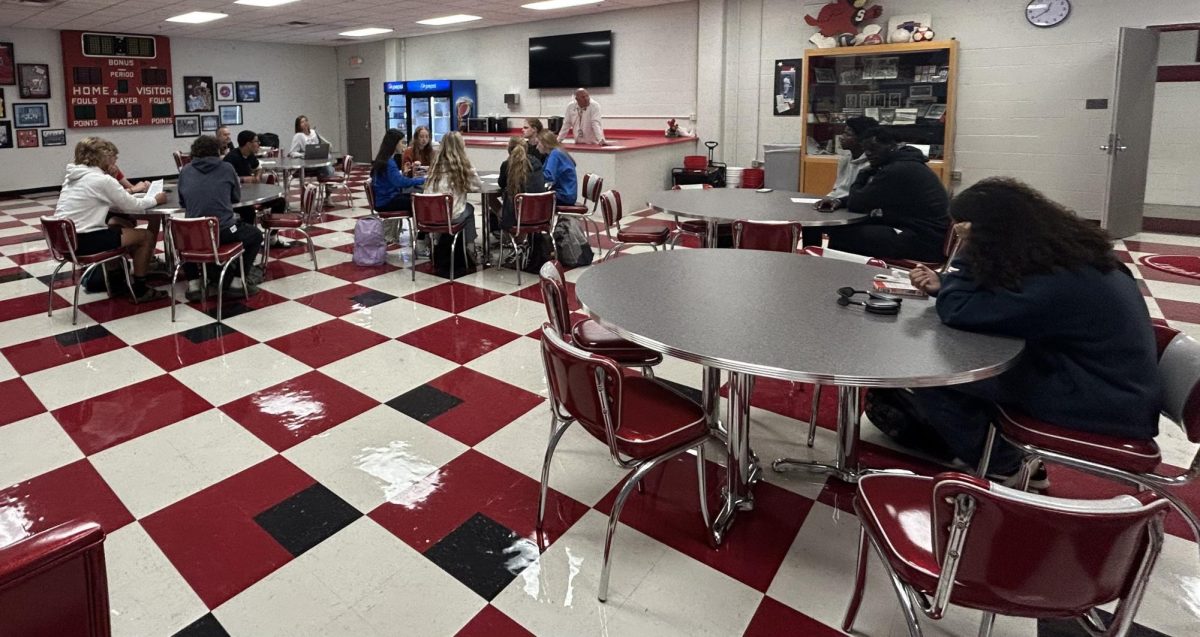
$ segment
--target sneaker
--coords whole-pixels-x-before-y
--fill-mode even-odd
[[[136,304],[150,302],[165,298],[168,296],[167,292],[156,288],[147,287],[141,295],[136,295],[132,296],[132,301]]]
[[[198,284],[197,286],[188,288],[190,289],[185,294],[186,301],[193,303],[199,302],[204,299],[213,297],[215,294],[215,288],[211,285],[202,293]]]
[[[1034,466],[1028,482],[1027,489],[1031,491],[1044,491],[1048,489],[1050,485],[1048,474],[1044,463],[1038,460]],[[999,483],[1010,488],[1020,488],[1020,469],[1007,476],[989,474],[988,479]]]
[[[240,298],[247,298],[256,295],[259,291],[258,286],[251,281],[247,281],[243,282],[241,278],[233,278],[231,281],[227,291],[227,295]]]
[[[280,249],[287,249],[292,247],[294,243],[290,241],[286,241],[278,235],[275,235],[271,242],[270,247]]]
[[[256,265],[249,268],[245,277],[253,284],[259,284],[264,280],[265,272],[261,266]]]

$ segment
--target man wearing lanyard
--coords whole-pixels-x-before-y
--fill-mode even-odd
[[[599,104],[591,100],[587,89],[580,88],[575,91],[574,100],[568,105],[563,125],[558,134],[559,141],[563,140],[569,131],[574,130],[575,144],[589,144],[606,145]]]

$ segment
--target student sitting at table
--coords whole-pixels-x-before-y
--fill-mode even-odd
[[[1066,428],[1090,433],[1144,439],[1156,437],[1161,396],[1155,340],[1145,302],[1134,278],[1115,256],[1106,232],[1019,181],[1005,178],[983,179],[955,197],[950,210],[963,243],[948,275],[940,276],[924,266],[911,271],[911,283],[936,297],[936,309],[943,323],[949,327],[1026,339],[1026,347],[1015,367],[991,379],[941,388],[870,392],[867,415],[885,432],[904,439],[936,444],[972,468],[979,463],[995,404],[1010,405],[1035,418]],[[998,437],[989,470],[1003,477],[1018,471],[1019,451]],[[895,418],[907,411],[914,419]]]
[[[143,180],[136,184],[131,183],[117,165],[113,164],[107,172],[116,179],[127,192],[134,195],[146,192],[151,182]],[[118,210],[110,210],[107,221],[108,225],[125,228],[136,228],[138,224],[136,220]],[[161,228],[161,221],[157,216],[147,220],[146,230],[157,237]],[[163,271],[166,266],[165,262],[156,257],[152,257],[150,267],[152,271],[156,270]]]
[[[109,224],[108,217],[111,208],[131,211],[148,209],[166,202],[166,195],[160,192],[154,197],[135,197],[126,191],[110,173],[117,161],[118,149],[112,142],[96,137],[85,137],[76,144],[74,163],[67,164],[65,178],[56,206],[54,218],[71,220],[75,225],[77,236],[76,255],[88,255],[124,247],[133,252],[133,299],[139,303],[165,297],[165,292],[149,288],[145,281],[157,239],[156,235],[147,230]]]
[[[537,158],[544,165],[546,157],[538,148],[538,139],[544,128],[540,118],[531,117],[525,119],[522,128],[522,136],[526,141],[526,148],[528,156]]]
[[[407,177],[424,176],[428,169],[433,164],[434,154],[429,128],[419,125],[413,132],[413,144],[405,149],[398,159],[401,172]]]
[[[514,136],[509,139],[507,147],[510,155],[501,165],[497,182],[502,198],[502,214],[498,228],[508,230],[516,225],[515,200],[517,194],[546,192],[545,183],[540,160],[527,152],[526,140],[522,137]]]
[[[191,162],[180,171],[178,186],[179,203],[186,211],[186,218],[214,217],[218,219],[219,232],[218,241],[224,243],[241,242],[244,250],[242,257],[248,279],[263,241],[262,231],[253,224],[239,222],[232,205],[240,201],[241,193],[240,181],[232,165],[221,159],[219,142],[214,136],[203,135],[195,139],[191,147]],[[193,301],[212,291],[201,292],[198,269],[188,263],[189,290],[188,299]],[[257,293],[257,287],[250,281],[242,281],[241,270],[235,267],[235,274],[229,286],[247,296]]]
[[[834,211],[844,205],[843,198],[848,197],[851,185],[854,184],[860,171],[868,165],[868,158],[865,154],[862,144],[862,139],[869,130],[878,126],[878,122],[872,117],[853,117],[846,120],[846,124],[840,136],[840,145],[847,152],[839,154],[836,177],[833,189],[823,198],[814,204],[815,208],[822,211]]]
[[[577,194],[577,175],[575,161],[561,146],[557,136],[553,131],[543,130],[538,136],[538,148],[546,157],[543,167],[544,179],[549,183],[553,183],[553,189],[556,194],[556,202],[561,205],[575,205]]]
[[[309,120],[305,115],[300,115],[295,119],[294,126],[295,133],[288,151],[288,157],[297,158],[303,158],[305,154],[305,146],[319,144],[323,141],[316,129],[311,127]],[[305,170],[305,176],[310,177],[332,177],[335,173],[334,168],[330,165],[318,168]],[[322,205],[331,206],[331,196],[327,191]]]
[[[232,140],[231,129],[227,126],[220,126],[217,130],[215,135],[217,139],[220,150],[220,154],[224,155],[231,151],[235,150]]]
[[[462,232],[465,245],[473,245],[477,236],[473,206],[466,201],[468,192],[477,192],[483,187],[478,175],[467,156],[462,136],[456,132],[449,132],[442,138],[442,146],[435,158],[424,188],[424,193],[449,193],[453,196],[452,213],[452,221],[456,224],[461,222],[466,224]]]
[[[823,230],[830,238],[830,248],[871,257],[936,262],[944,260],[943,246],[949,223],[947,215],[948,197],[945,189],[935,173],[927,167],[928,158],[917,148],[899,144],[890,129],[876,127],[862,134],[862,146],[869,165],[860,170],[847,195],[838,199],[838,207],[845,207],[851,212],[869,215],[863,222]],[[810,234],[806,243],[813,243]]]
[[[411,195],[405,190],[421,186],[427,181],[424,177],[412,178],[404,176],[392,159],[404,149],[404,131],[393,128],[386,132],[371,167],[371,185],[377,211],[411,211]]]

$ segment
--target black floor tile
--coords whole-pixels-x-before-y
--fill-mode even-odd
[[[208,324],[192,328],[179,333],[184,337],[195,344],[201,344],[210,340],[230,334],[236,333],[235,329],[222,323],[210,323]],[[222,318],[230,315],[226,314]]]
[[[1089,633],[1075,620],[1060,620],[1040,619],[1037,625],[1037,637],[1089,637]],[[1139,624],[1134,623],[1129,632],[1129,637],[1171,637],[1170,635],[1148,628]],[[1098,611],[1102,619],[1107,625],[1112,619],[1112,615],[1104,611]]]
[[[374,291],[365,292],[350,298],[363,307],[370,307],[392,300],[398,297],[380,291]]]
[[[32,275],[23,269],[18,269],[18,271],[1,276],[0,277],[0,284],[32,278]],[[43,282],[48,284],[48,274],[47,277]]]
[[[92,325],[87,327],[56,335],[55,336],[56,341],[63,347],[70,347],[108,336],[110,333],[106,328],[101,325]]]
[[[537,547],[530,541],[484,515],[477,513],[424,553],[426,557],[486,600],[491,601],[527,566],[538,556]]]
[[[208,613],[186,627],[174,634],[173,637],[230,637],[229,634],[212,614]]]
[[[225,298],[223,302],[222,315],[222,320],[224,320],[250,312],[255,309],[248,306],[238,299]],[[217,304],[215,298],[210,298],[207,307],[203,312],[215,320],[217,316]]]
[[[390,407],[414,419],[426,424],[462,403],[461,399],[428,385],[422,385],[385,403]]]
[[[315,546],[359,518],[363,514],[318,482],[254,517],[257,523],[294,556],[298,556]]]

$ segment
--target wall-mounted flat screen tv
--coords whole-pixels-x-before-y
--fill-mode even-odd
[[[612,31],[598,31],[593,32],[529,38],[529,68],[530,88],[552,88],[607,87],[611,86],[612,66]]]

